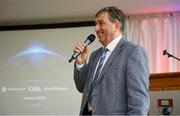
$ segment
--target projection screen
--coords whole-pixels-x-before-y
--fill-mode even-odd
[[[55,29],[28,30],[12,31],[1,31],[0,34],[0,93],[0,115],[11,114],[19,115],[23,114],[32,115],[36,114],[43,115],[75,115],[79,113],[82,94],[77,91],[74,83],[73,76],[73,62],[69,63],[68,61],[72,54],[72,50],[77,41],[84,41],[86,37],[90,34],[95,34],[93,25],[92,27],[86,27]],[[90,47],[90,52],[101,46],[96,39],[95,41]]]

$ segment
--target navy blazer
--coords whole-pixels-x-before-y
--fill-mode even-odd
[[[148,91],[149,85],[149,73],[147,57],[143,48],[137,45],[135,45],[130,42],[126,40],[122,37],[121,39],[109,57],[103,68],[101,73],[95,86],[92,92],[93,97],[92,102],[92,110],[93,108],[92,114],[95,115],[131,115],[129,114],[136,115],[147,115],[150,103],[149,95]],[[83,93],[83,96],[81,105],[80,116],[84,109],[87,102],[91,86],[91,84],[96,65],[100,56],[100,48],[91,54],[90,58],[88,63],[86,64],[79,70],[76,69],[76,65],[74,68],[74,79],[76,87],[79,92]]]

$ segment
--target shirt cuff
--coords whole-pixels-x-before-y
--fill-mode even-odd
[[[78,71],[79,70],[85,65],[83,64],[80,65],[76,63],[76,67]]]

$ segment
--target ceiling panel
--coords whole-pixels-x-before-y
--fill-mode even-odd
[[[1,0],[0,3],[0,25],[24,24],[33,23],[50,23],[80,21],[84,21],[91,20],[94,18],[94,14],[101,8],[107,6],[116,6],[123,10],[127,15],[141,14],[154,13],[165,12],[169,12],[180,11],[180,0]]]

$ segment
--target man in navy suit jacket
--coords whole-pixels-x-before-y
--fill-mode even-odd
[[[102,48],[98,49],[92,53],[88,62],[87,60],[89,52],[87,47],[85,47],[84,43],[80,42],[76,44],[73,50],[76,52],[81,52],[80,56],[75,60],[74,71],[74,79],[76,86],[77,90],[83,94],[81,106],[80,115],[86,115],[90,114],[95,115],[147,115],[150,102],[148,91],[149,85],[149,74],[147,57],[143,48],[128,41],[123,37],[123,33],[125,25],[125,16],[121,10],[115,7],[106,7],[97,12],[95,16],[95,24],[96,22],[95,30],[101,44],[102,44]],[[106,49],[106,54],[104,54],[102,61],[102,49]],[[98,71],[98,76],[95,75]],[[102,64],[101,67],[98,65]]]

